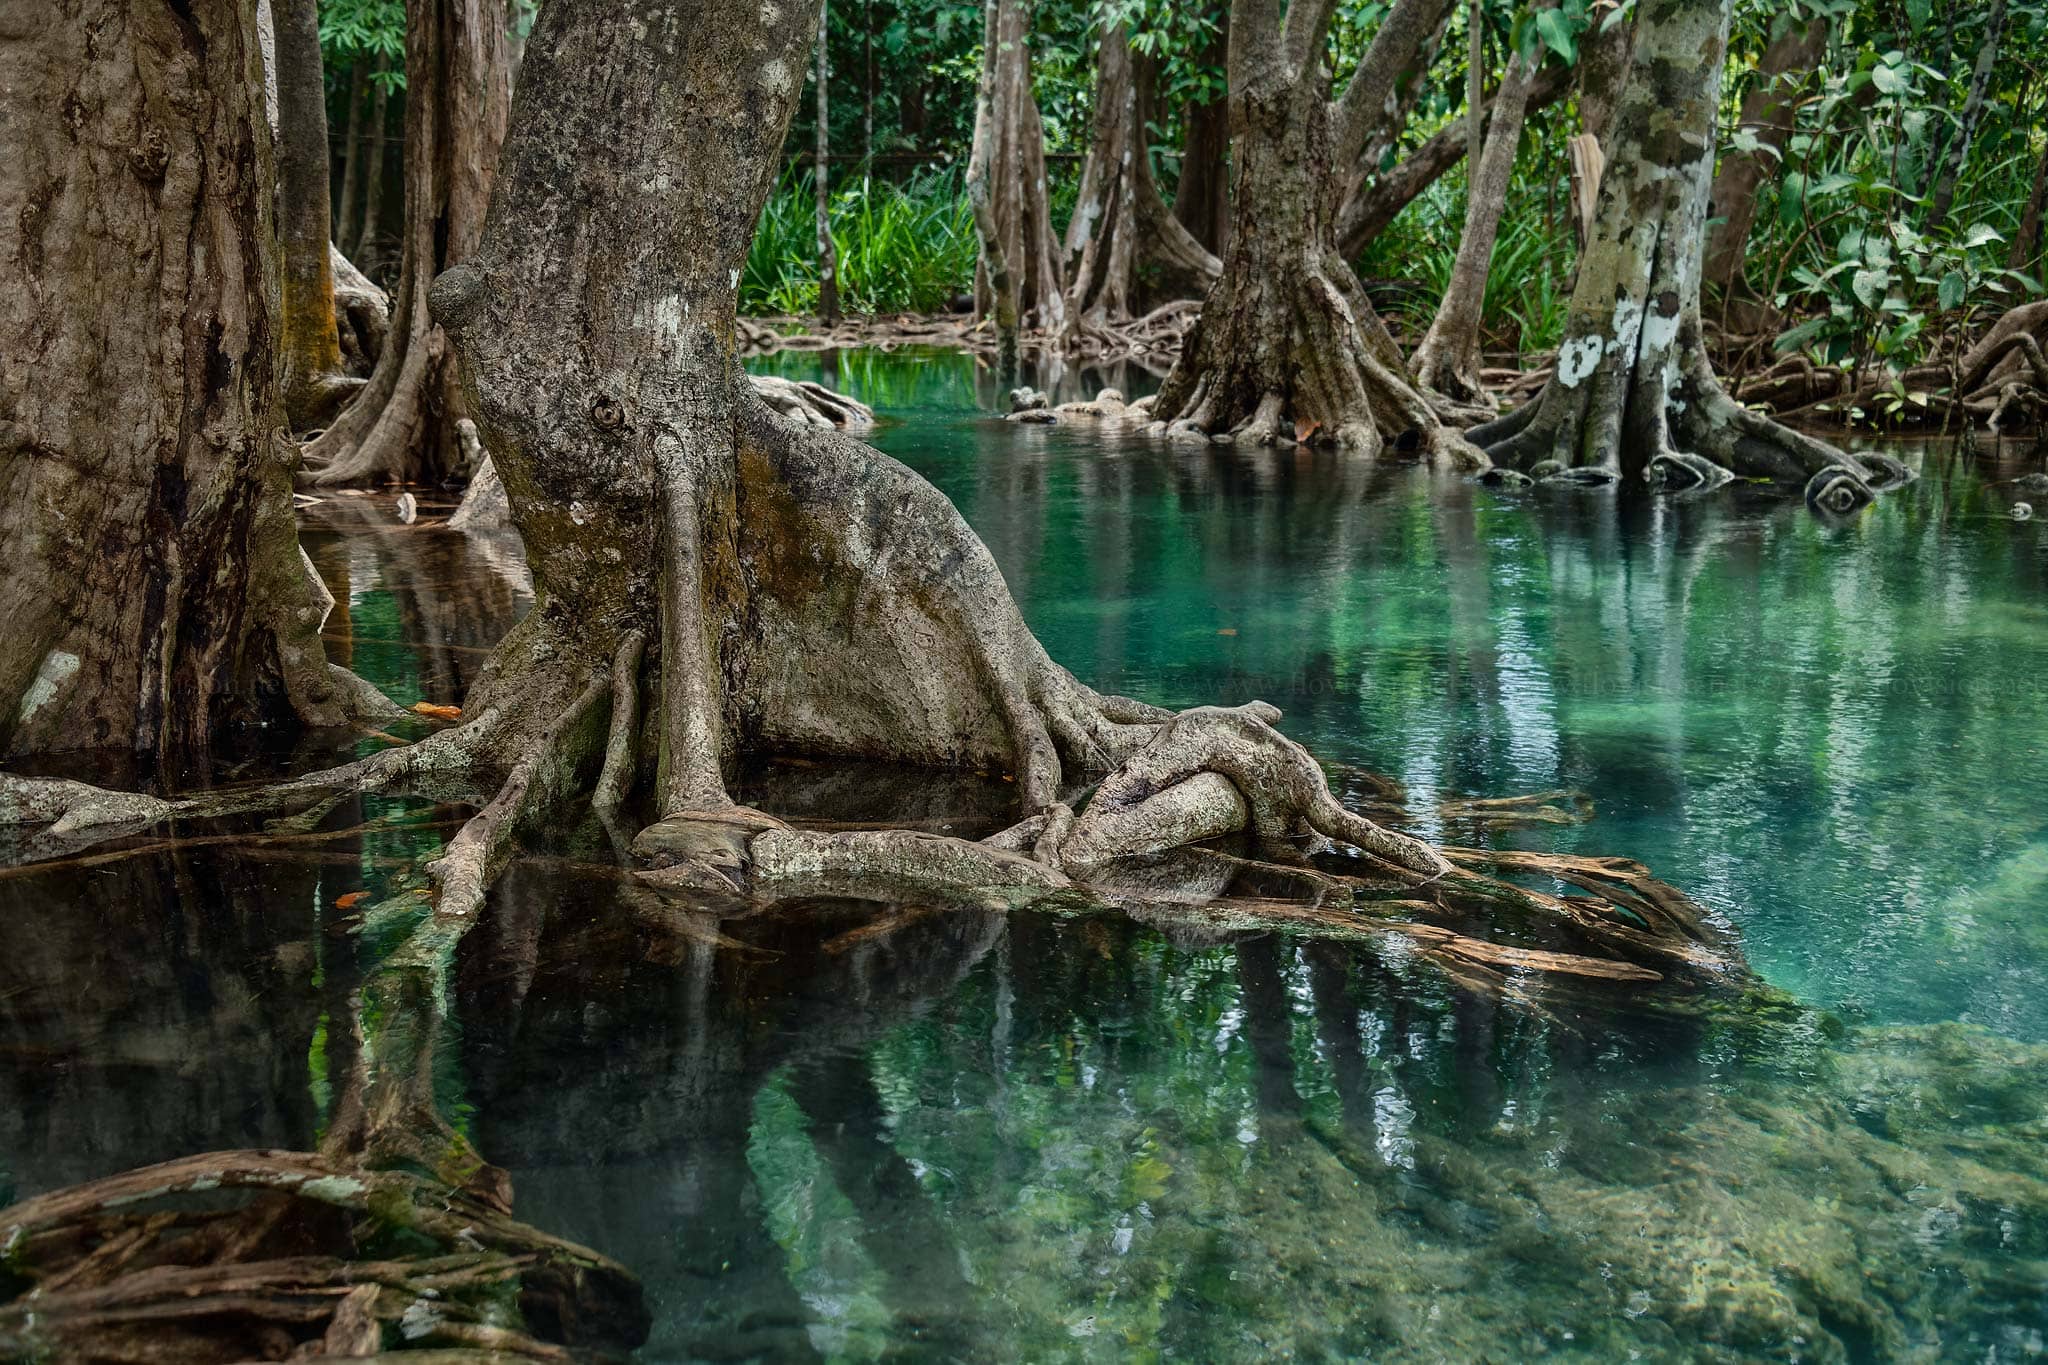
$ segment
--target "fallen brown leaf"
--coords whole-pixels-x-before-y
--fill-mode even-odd
[[[411,710],[420,715],[441,720],[455,720],[460,719],[462,712],[460,707],[420,701],[413,704]]]

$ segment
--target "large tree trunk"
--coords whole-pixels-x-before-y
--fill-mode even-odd
[[[1849,512],[1905,476],[1903,467],[1888,457],[1847,455],[1734,404],[1715,379],[1701,341],[1700,273],[1721,75],[1731,0],[1668,0],[1638,17],[1629,80],[1618,112],[1592,239],[1583,255],[1554,375],[1536,402],[1470,434],[1496,462],[1536,474],[1604,482],[1627,476],[1686,486],[1725,481],[1732,474],[1808,483],[1810,502],[1824,511]]]
[[[503,6],[494,0],[418,0],[408,9],[403,253],[391,331],[369,380],[335,422],[306,448],[311,482],[325,486],[382,479],[440,479],[462,468],[462,448],[457,425],[467,414],[466,400],[445,360],[446,342],[428,313],[427,290],[437,273],[467,257],[479,239],[510,102],[509,44]]]
[[[1413,357],[1413,369],[1418,384],[1448,398],[1467,403],[1488,402],[1479,377],[1484,296],[1491,259],[1521,136],[1535,66],[1518,51],[1511,56],[1496,97],[1482,153],[1474,163],[1469,182],[1466,216],[1448,287],[1431,324]]]
[[[1766,48],[1758,67],[1756,84],[1744,98],[1737,127],[1755,134],[1759,150],[1731,152],[1722,162],[1710,192],[1711,211],[1718,219],[1710,229],[1705,261],[1705,283],[1718,302],[1720,325],[1746,331],[1767,321],[1768,306],[1747,288],[1744,272],[1749,236],[1756,217],[1758,193],[1766,178],[1775,172],[1794,128],[1798,90],[1814,72],[1826,46],[1828,27],[1824,17],[1805,22],[1789,21]]]
[[[280,236],[283,272],[283,305],[280,342],[281,378],[285,416],[296,430],[321,422],[360,383],[344,372],[334,311],[334,287],[329,265],[331,223],[325,86],[319,42],[317,0],[275,0],[280,132],[278,151]]]
[[[299,716],[321,725],[343,723],[364,698],[355,679],[326,665],[318,633],[328,605],[296,544],[290,495],[291,450],[279,445],[272,158],[253,8],[236,0],[196,0],[182,10],[110,0],[65,0],[15,11],[0,37],[0,253],[16,270],[0,302],[0,616],[0,747],[9,753],[101,746],[132,747],[182,762],[195,758],[222,724]]]
[[[1064,317],[1064,293],[1059,266],[1059,238],[1050,216],[1043,126],[1033,87],[1029,46],[1031,0],[990,0],[993,12],[984,54],[986,105],[977,109],[978,133],[986,113],[986,193],[990,226],[1016,294],[1017,325],[1058,332]],[[996,254],[985,245],[975,284],[977,315],[996,318],[1001,310],[992,276]]]
[[[1094,118],[1091,142],[1066,240],[1066,272],[1070,281],[1065,326],[1068,341],[1077,341],[1101,325],[1128,317],[1138,304],[1140,267],[1152,263],[1178,285],[1194,290],[1207,289],[1221,265],[1167,209],[1151,173],[1145,133],[1150,112],[1151,76],[1149,59],[1134,60],[1127,32],[1121,25],[1104,25],[1099,36]]]
[[[1330,6],[1305,0],[1282,18],[1277,7],[1240,1],[1232,16],[1230,78],[1236,148],[1233,231],[1221,273],[1151,411],[1168,430],[1265,442],[1277,439],[1333,441],[1370,455],[1396,437],[1434,454],[1456,449],[1435,413],[1407,379],[1398,350],[1335,245],[1336,194],[1332,155],[1334,111],[1324,97],[1322,41]]]
[[[1444,39],[1453,8],[1450,0],[1407,0],[1391,9],[1382,21],[1339,103],[1336,160],[1345,185],[1337,222],[1346,257],[1355,256],[1362,245],[1351,245],[1347,224],[1361,212],[1369,186],[1376,186],[1386,159],[1400,137],[1428,84],[1428,75]]]

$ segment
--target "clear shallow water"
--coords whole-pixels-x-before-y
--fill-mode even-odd
[[[2035,1360],[2048,1351],[2048,873],[2042,775],[2045,530],[2004,519],[2003,468],[1945,450],[1925,457],[1926,478],[1845,528],[1753,494],[1642,503],[1596,494],[1502,494],[1404,467],[1362,469],[1325,455],[1162,447],[982,419],[965,358],[845,356],[832,379],[892,416],[875,441],[939,483],[987,540],[1051,653],[1096,685],[1177,704],[1266,696],[1332,768],[1391,772],[1413,798],[1584,787],[1600,806],[1594,823],[1513,842],[1640,857],[1737,925],[1759,973],[1818,1011],[1723,1010],[1682,1018],[1587,1005],[1543,1011],[1470,995],[1407,950],[911,906],[823,902],[734,919],[636,906],[560,858],[515,867],[460,952],[437,1076],[444,1109],[514,1181],[518,1216],[625,1260],[646,1282],[656,1330],[643,1359],[1574,1359]],[[314,1144],[332,1105],[327,1038],[375,944],[334,903],[436,846],[452,813],[369,803],[337,813],[319,842],[191,847],[0,879],[12,950],[0,960],[0,1199],[211,1146]],[[375,499],[321,509],[308,548],[344,605],[330,647],[403,699],[453,700],[528,597],[505,549],[393,526]],[[1004,793],[967,780],[778,766],[748,774],[745,794],[769,808],[906,820],[991,815]],[[773,364],[815,378],[825,361],[794,355]]]

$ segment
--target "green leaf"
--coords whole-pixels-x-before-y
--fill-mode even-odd
[[[1555,9],[1544,9],[1536,14],[1536,26],[1544,43],[1561,57],[1568,65],[1576,60],[1575,42],[1569,25],[1564,15]]]
[[[1886,62],[1874,67],[1871,72],[1871,79],[1881,93],[1887,95],[1897,95],[1907,90],[1909,83],[1903,69]]]
[[[1931,14],[1931,0],[1906,0],[1905,8],[1909,24],[1913,32],[1918,33],[1924,30]]]
[[[1964,235],[1963,245],[1967,248],[1972,248],[1992,242],[2002,242],[2006,239],[1987,223],[1977,223],[1968,228]]]
[[[1851,277],[1851,292],[1865,307],[1876,308],[1884,296],[1891,279],[1890,270],[1881,267],[1857,269]]]
[[[1939,305],[1944,311],[1953,310],[1960,306],[1967,292],[1967,279],[1960,271],[1951,270],[1942,278],[1938,290]]]
[[[1794,171],[1786,174],[1779,186],[1779,219],[1785,227],[1795,227],[1802,219],[1807,179],[1802,173]]]

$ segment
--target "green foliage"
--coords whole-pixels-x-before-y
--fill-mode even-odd
[[[404,0],[319,0],[319,31],[324,64],[331,74],[361,61],[370,61],[376,69],[375,78],[394,91],[404,86],[406,14]]]
[[[956,294],[971,286],[977,250],[970,209],[956,173],[926,171],[899,185],[863,177],[849,179],[832,193],[829,214],[838,264],[842,306],[853,312],[943,311]],[[815,212],[811,178],[807,172],[789,175],[766,204],[740,284],[740,307],[744,312],[799,314],[815,310],[817,296]]]

